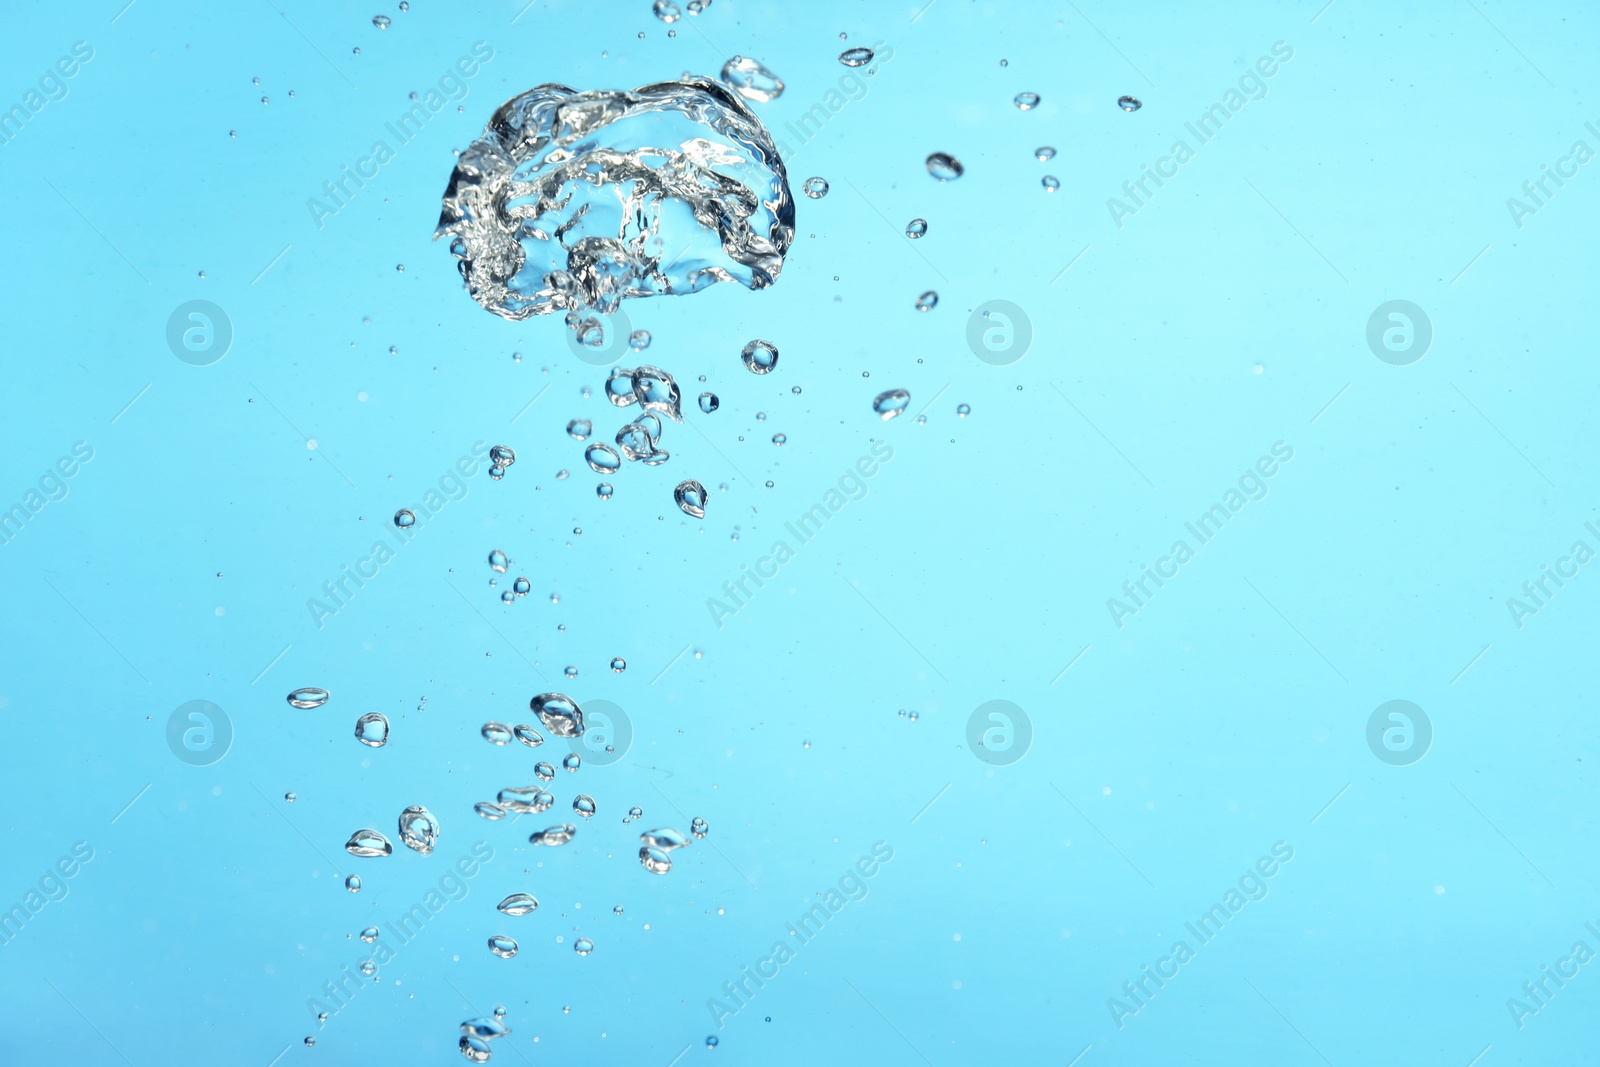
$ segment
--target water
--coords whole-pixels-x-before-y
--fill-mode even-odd
[[[1588,1064],[1596,979],[1571,970],[1575,942],[1599,949],[1588,684],[1595,619],[1593,485],[1588,241],[1599,207],[1572,144],[1598,148],[1588,52],[1600,19],[1585,6],[1304,4],[1262,8],[967,3],[758,5],[722,0],[667,25],[641,0],[618,6],[395,4],[176,8],[13,4],[4,106],[39,104],[0,144],[12,213],[0,569],[8,596],[0,700],[10,815],[0,892],[5,1064],[457,1063],[463,1037],[505,1063],[937,1063]],[[508,321],[473,300],[436,225],[451,171],[501,104],[545,81],[587,92],[718,74],[738,54],[784,81],[781,97],[746,100],[785,162],[795,229],[776,282],[619,300],[587,347],[557,314]],[[611,367],[669,371],[684,418],[603,397]],[[559,690],[583,709],[581,736],[546,725],[529,700]],[[397,819],[415,804],[439,822],[430,855],[406,846]],[[637,420],[668,461],[622,460],[614,437]],[[740,353],[759,337],[783,357],[755,375]],[[347,853],[356,830],[384,835],[389,855]],[[368,713],[390,724],[381,748],[353,736]],[[671,827],[690,844],[666,851],[638,836]],[[964,166],[942,183],[925,164],[938,151]],[[909,401],[886,422],[873,400],[899,388]],[[538,897],[531,915],[496,910],[514,892]],[[723,253],[684,238],[693,269]],[[693,221],[671,202],[658,233]],[[81,719],[94,745],[62,743]]]

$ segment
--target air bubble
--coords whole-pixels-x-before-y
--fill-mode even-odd
[[[781,78],[756,60],[736,55],[727,61],[721,69],[721,80],[741,96],[750,100],[763,103],[777,99],[784,91],[785,85]]]
[[[936,152],[931,154],[926,158],[925,165],[929,174],[942,183],[958,179],[964,175],[964,167],[959,160],[947,153],[941,152]]]
[[[503,899],[497,906],[497,910],[505,914],[519,917],[534,912],[538,907],[538,901],[532,896],[525,893],[514,893]]]
[[[873,410],[882,420],[887,421],[900,415],[908,406],[910,399],[910,394],[905,389],[892,389],[879,394],[873,401]]]
[[[684,513],[697,518],[704,518],[707,495],[704,485],[694,479],[687,479],[674,488],[674,499],[677,505]]]
[[[345,846],[346,851],[352,855],[366,858],[392,855],[393,846],[384,835],[374,829],[361,829],[351,835]]]
[[[304,687],[291,692],[286,698],[288,703],[292,706],[299,709],[311,709],[319,707],[326,703],[331,695],[327,690],[314,687]]]
[[[741,357],[747,369],[756,374],[768,374],[775,368],[779,354],[775,346],[766,341],[757,339],[746,344],[741,352]]]
[[[364,745],[374,748],[383,747],[387,742],[391,726],[385,715],[374,712],[365,714],[359,717],[355,724],[354,737]]]
[[[404,809],[399,817],[398,828],[402,843],[422,855],[430,855],[441,830],[438,820],[426,808],[419,805],[412,805]]]

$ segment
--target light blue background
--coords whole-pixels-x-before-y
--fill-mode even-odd
[[[9,508],[78,440],[95,455],[0,553],[6,907],[81,840],[95,855],[0,953],[0,1060],[101,1064],[453,1062],[459,1021],[507,1005],[496,1062],[687,1064],[712,1054],[735,1063],[877,1062],[1482,1064],[1587,1062],[1600,984],[1589,965],[1519,1030],[1505,1003],[1597,924],[1591,647],[1597,594],[1587,567],[1519,630],[1505,604],[1595,520],[1594,162],[1518,228],[1505,202],[1590,133],[1596,12],[1578,3],[1255,4],[784,3],[719,0],[669,38],[647,3],[325,4],[13,4],[0,43],[7,106],[79,40],[95,55],[0,153],[10,243],[0,503]],[[798,202],[796,239],[779,284],[627,305],[687,397],[712,388],[723,408],[666,429],[667,466],[623,470],[604,504],[565,423],[586,416],[605,440],[622,424],[555,320],[504,323],[471,303],[433,229],[453,159],[502,100],[543,81],[623,89],[752,54],[786,79],[785,96],[756,109],[777,135],[840,84],[839,50],[879,41],[894,55],[789,161],[791,184],[827,176],[828,197]],[[480,740],[483,721],[528,722],[527,699],[549,688],[626,707],[636,734],[624,760],[559,777],[554,823],[581,789],[601,810],[562,850],[525,844],[545,816],[488,824],[470,810],[547,758]],[[318,628],[305,605],[478,443],[512,445],[519,460],[500,483],[479,475],[340,611]],[[481,839],[495,858],[323,1029],[305,1003],[366,953],[355,932],[397,918]],[[1137,616],[1115,627],[1105,603],[1280,439],[1295,457]],[[1106,1005],[1280,839],[1296,850],[1269,887],[1120,1031]],[[306,205],[479,40],[495,50],[467,90],[319,229]],[[895,858],[720,1032],[706,1004],[880,840]],[[719,629],[705,605],[879,441],[895,455],[757,597]],[[1252,101],[1121,229],[1105,206],[1279,40],[1295,52]],[[444,822],[433,857],[348,858],[344,838],[420,802]],[[220,304],[236,331],[228,356],[208,368],[180,363],[163,340],[172,309],[193,298]],[[1381,763],[1364,740],[1368,714],[1390,698],[1416,701],[1433,721],[1432,751],[1410,767]],[[968,715],[991,698],[1025,708],[1035,739],[1021,763],[991,768],[965,751]],[[1036,339],[1020,363],[993,368],[966,348],[968,314],[992,298],[1025,308]],[[1419,303],[1435,328],[1425,359],[1395,368],[1366,348],[1367,316],[1391,298]],[[224,760],[191,768],[166,747],[167,716],[195,698],[224,707],[235,735]],[[702,815],[713,829],[660,878],[639,869],[636,833]],[[673,508],[671,486],[692,476],[713,490],[704,522]],[[754,378],[737,357],[752,336],[780,347],[779,368]],[[392,742],[368,751],[350,735],[367,710],[391,717]],[[959,156],[967,175],[941,187],[922,168],[936,149]],[[535,915],[507,920],[492,905],[513,890],[540,898]],[[908,388],[909,413],[881,424],[871,397]],[[308,684],[333,691],[325,708],[297,712],[283,695]],[[497,595],[519,573],[534,593],[506,608]],[[509,962],[484,947],[495,932],[522,942]],[[490,548],[517,561],[491,590]]]

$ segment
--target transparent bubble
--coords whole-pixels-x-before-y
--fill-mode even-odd
[[[1040,97],[1037,93],[1029,92],[1020,92],[1014,98],[1014,103],[1017,108],[1022,111],[1028,111],[1038,106],[1040,102]]]
[[[381,30],[385,30],[389,28],[391,24],[391,19],[383,15],[377,15],[372,18],[372,24],[377,28]]]
[[[438,819],[424,807],[419,805],[412,805],[404,809],[399,817],[399,833],[403,844],[422,855],[430,855],[441,830]]]
[[[928,225],[925,219],[920,218],[916,218],[906,225],[905,234],[910,239],[919,239],[925,235],[928,230]]]
[[[581,956],[586,956],[594,951],[594,944],[592,940],[580,937],[574,943],[574,949],[577,954]]]
[[[802,190],[807,197],[814,199],[820,199],[828,193],[830,187],[826,179],[819,177],[812,177],[805,180],[802,186]]]
[[[321,706],[329,700],[330,695],[327,690],[315,687],[305,687],[292,691],[286,698],[288,703],[293,707],[300,709],[313,709]]]
[[[502,551],[498,549],[493,549],[488,555],[487,560],[490,567],[497,573],[505,573],[509,564],[509,560],[506,554]]]
[[[910,401],[910,394],[905,389],[892,389],[879,394],[873,401],[873,410],[882,420],[887,421],[896,417],[904,412]]]
[[[1035,149],[1034,153],[1037,160],[1041,162],[1048,161],[1056,156],[1056,148],[1049,146],[1042,146]]]
[[[364,745],[375,748],[384,746],[388,739],[391,724],[382,713],[367,713],[359,717],[355,725],[355,737]]]
[[[929,174],[942,183],[959,179],[964,173],[964,167],[959,160],[947,153],[941,152],[936,152],[931,154],[926,158],[925,165]]]
[[[875,53],[871,48],[863,47],[856,47],[843,51],[838,58],[840,63],[848,67],[861,67],[871,62],[875,58]]]
[[[744,98],[758,102],[769,102],[781,96],[785,88],[783,80],[772,71],[754,59],[737,55],[730,58],[721,69],[720,77],[723,82]]]
[[[576,827],[570,823],[559,826],[553,826],[541,831],[537,831],[530,835],[529,840],[530,844],[553,847],[568,844],[576,833]]]
[[[593,471],[603,474],[613,474],[621,468],[621,458],[617,451],[601,441],[588,446],[584,455],[585,460]]]
[[[674,498],[677,505],[684,513],[697,518],[704,518],[707,495],[705,488],[700,482],[688,478],[675,487]]]
[[[359,892],[362,885],[360,877],[354,874],[350,874],[345,880],[345,886],[348,891],[352,893]]]
[[[355,856],[366,858],[392,855],[392,845],[381,832],[371,829],[361,829],[352,834],[345,846],[346,851]]]
[[[936,307],[939,299],[938,295],[936,291],[929,290],[921,294],[917,299],[914,306],[918,312],[926,312]]]
[[[1142,102],[1133,96],[1125,95],[1118,99],[1117,103],[1120,108],[1126,112],[1133,112],[1139,110],[1142,106]]]
[[[1045,175],[1041,180],[1041,184],[1045,191],[1052,193],[1059,189],[1060,183],[1058,179],[1051,175]]]
[[[517,942],[511,938],[501,935],[495,935],[488,939],[488,946],[491,952],[500,957],[508,959],[513,957],[517,954],[518,948]]]
[[[566,431],[571,438],[581,441],[586,439],[592,434],[592,421],[587,419],[572,419],[567,425]]]
[[[607,500],[611,499],[614,493],[613,486],[609,483],[602,482],[597,485],[596,490],[597,497],[602,500]]]
[[[970,405],[965,403],[958,404],[957,411],[958,417],[963,418],[967,417],[971,411]]]
[[[626,662],[624,658],[619,656],[612,659],[610,663],[610,667],[612,671],[619,674],[624,672],[626,668]]]
[[[518,917],[532,913],[538,908],[538,901],[531,895],[524,893],[513,893],[502,900],[497,906],[497,910],[504,914]]]
[[[741,351],[741,357],[747,369],[756,374],[767,374],[775,368],[779,354],[775,346],[766,341],[757,339],[748,343]]]

